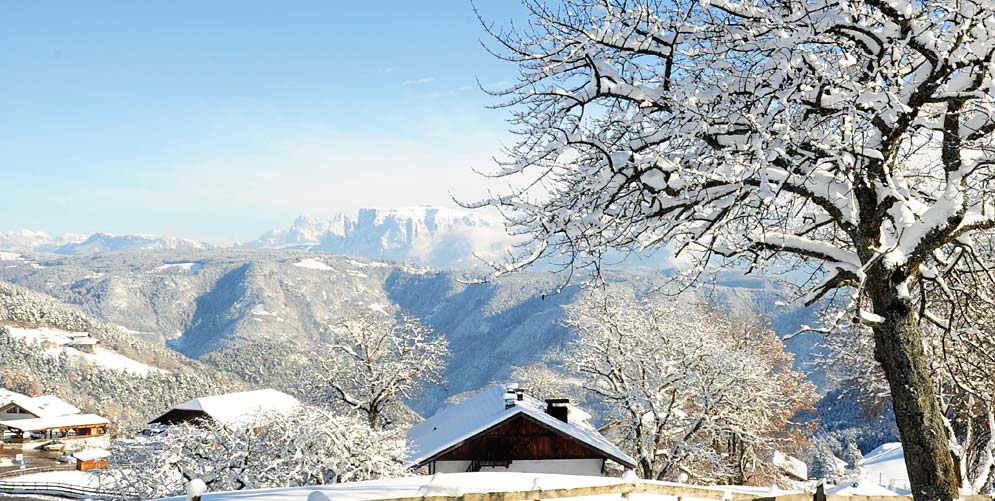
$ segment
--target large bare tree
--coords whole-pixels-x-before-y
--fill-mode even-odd
[[[519,67],[519,82],[495,93],[505,98],[518,139],[495,175],[512,178],[511,189],[480,203],[502,209],[515,232],[532,236],[510,269],[547,256],[561,256],[570,267],[596,267],[607,249],[642,250],[665,247],[689,257],[699,270],[717,262],[761,267],[775,261],[814,272],[802,285],[809,303],[829,295],[849,301],[853,318],[873,329],[873,350],[888,382],[916,500],[957,498],[961,479],[927,367],[921,333],[923,322],[949,328],[950,309],[925,299],[927,286],[957,283],[956,274],[984,275],[989,263],[974,245],[977,234],[995,225],[992,134],[995,125],[991,71],[995,39],[995,4],[990,0],[572,0],[551,3],[524,0],[531,14],[526,27],[495,28],[484,23],[495,39],[494,53]]]

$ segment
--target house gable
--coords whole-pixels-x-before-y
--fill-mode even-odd
[[[577,459],[610,459],[603,453],[580,441],[542,423],[524,414],[519,413],[472,437],[426,460],[423,464],[433,461],[507,461]]]
[[[36,414],[31,412],[15,403],[11,402],[4,405],[0,406],[0,414],[15,415],[22,419],[27,418],[36,418],[41,417]]]

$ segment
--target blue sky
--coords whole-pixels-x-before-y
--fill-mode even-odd
[[[484,109],[497,102],[476,88],[477,79],[487,84],[514,79],[516,68],[487,54],[478,43],[485,36],[467,0],[349,2],[325,1],[11,2],[5,5],[0,32],[0,222],[0,231],[33,229],[51,232],[143,232],[199,238],[220,243],[252,239],[264,230],[286,227],[297,214],[322,215],[363,206],[449,205],[449,191],[469,200],[484,193],[486,182],[471,172],[471,167],[487,169],[506,134],[505,111]],[[521,14],[511,0],[480,0],[477,5],[487,18],[503,24]]]

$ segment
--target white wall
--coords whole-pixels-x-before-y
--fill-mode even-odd
[[[481,468],[481,472],[492,471],[535,473],[570,474],[579,475],[598,476],[603,475],[602,470],[603,459],[574,459],[570,460],[515,460],[506,468],[502,466]],[[470,461],[436,461],[435,466],[435,473],[456,473],[465,472],[470,465]]]

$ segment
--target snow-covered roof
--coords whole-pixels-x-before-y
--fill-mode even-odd
[[[503,386],[495,385],[459,403],[441,411],[410,429],[407,436],[410,463],[417,466],[425,463],[471,438],[519,415],[525,415],[556,431],[573,438],[602,453],[607,457],[627,467],[635,467],[636,461],[605,438],[587,420],[590,416],[585,413],[571,412],[567,423],[546,413],[546,403],[527,395],[510,407],[506,407],[506,390]]]
[[[14,404],[22,409],[39,418],[46,418],[63,416],[77,414],[81,412],[78,408],[53,395],[46,395],[32,398],[25,395],[7,390],[0,390],[0,407],[4,407],[10,404]]]
[[[81,426],[85,426],[104,425],[109,424],[108,420],[100,416],[93,414],[76,414],[64,416],[16,420],[0,422],[3,426],[24,431],[39,431],[57,428],[67,428]]]
[[[216,421],[227,424],[234,423],[270,412],[279,412],[298,407],[301,403],[295,398],[285,393],[272,389],[257,390],[201,397],[190,400],[177,405],[171,409],[203,412]]]
[[[92,448],[73,453],[72,456],[79,461],[89,461],[107,458],[111,456],[110,452],[104,449],[96,448]]]

